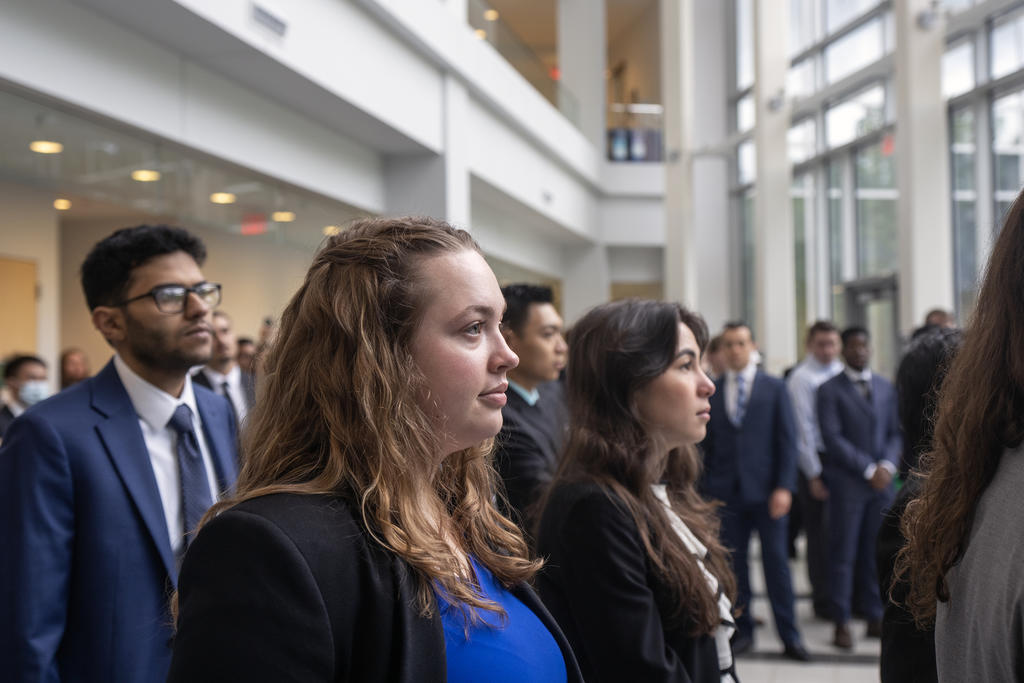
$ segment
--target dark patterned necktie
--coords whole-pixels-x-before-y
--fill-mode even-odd
[[[185,541],[183,548],[187,547],[192,538],[191,534],[195,529],[202,517],[212,504],[209,481],[193,425],[192,412],[187,405],[181,404],[176,409],[168,424],[177,434],[177,453],[179,465],[182,503],[184,518]]]

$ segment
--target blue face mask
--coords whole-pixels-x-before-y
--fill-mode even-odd
[[[24,383],[20,388],[18,393],[18,397],[21,403],[27,406],[33,405],[47,398],[51,395],[49,384],[46,380],[32,380]]]

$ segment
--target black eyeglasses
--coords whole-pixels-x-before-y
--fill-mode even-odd
[[[221,298],[221,284],[205,282],[191,287],[170,284],[157,286],[148,292],[120,302],[114,305],[119,307],[149,297],[153,298],[159,311],[165,313],[179,313],[184,312],[188,295],[193,292],[207,307],[213,308],[220,304]]]

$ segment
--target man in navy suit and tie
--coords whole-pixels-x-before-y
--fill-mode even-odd
[[[220,302],[220,286],[206,281],[199,269],[206,255],[202,242],[182,229],[161,226],[139,226],[118,231],[94,246],[81,267],[81,280],[93,323],[116,352],[102,372],[31,408],[13,422],[0,450],[0,661],[5,681],[154,682],[165,680],[170,660],[171,620],[167,603],[175,588],[180,561],[201,515],[235,482],[237,457],[235,421],[226,400],[190,383],[189,368],[209,361],[212,345],[211,311]]]
[[[784,655],[801,662],[811,659],[804,646],[795,620],[794,597],[787,552],[787,521],[796,485],[796,435],[791,404],[783,381],[759,370],[751,357],[755,348],[750,328],[743,323],[728,323],[721,336],[727,370],[716,382],[716,390],[711,399],[711,418],[702,448],[704,453],[704,474],[700,489],[706,497],[721,501],[722,540],[731,551],[738,587],[737,607],[742,608],[733,640],[734,651],[740,654],[753,646],[753,621],[750,611],[751,594],[748,563],[748,548],[752,531],[756,529],[761,542],[765,580],[777,630],[784,645]]]
[[[892,481],[899,465],[902,449],[896,394],[892,384],[869,370],[870,336],[864,327],[848,327],[841,335],[845,370],[821,385],[817,395],[818,417],[825,449],[822,474],[829,489],[829,571],[832,612],[836,624],[833,643],[848,650],[853,644],[848,624],[851,616],[852,595],[858,595],[860,609],[868,621],[867,636],[880,638],[883,605],[877,580],[875,548],[884,510],[891,504],[894,494]]]

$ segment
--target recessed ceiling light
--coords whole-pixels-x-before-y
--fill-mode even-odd
[[[54,200],[53,204],[54,208],[58,210],[63,211],[70,209],[72,205],[71,201],[63,198],[59,198]]]
[[[487,38],[487,32],[483,29],[476,29],[475,32],[476,39],[483,40]]]
[[[323,234],[326,236],[333,236],[339,234],[341,231],[340,227],[336,225],[328,225],[323,228]]]
[[[210,202],[217,204],[232,204],[236,202],[236,197],[234,194],[226,192],[217,192],[210,195]]]
[[[31,151],[41,154],[57,154],[63,152],[63,146],[60,142],[44,140],[36,140],[31,142],[29,146]]]
[[[131,172],[131,179],[140,182],[154,182],[160,180],[161,174],[159,171],[150,169],[137,169]]]
[[[499,12],[494,9],[489,9],[484,12],[483,16],[485,20],[490,21],[494,21],[498,20],[499,16]]]
[[[271,216],[273,221],[282,223],[285,222],[291,222],[295,220],[296,216],[294,212],[288,211],[274,211]]]

